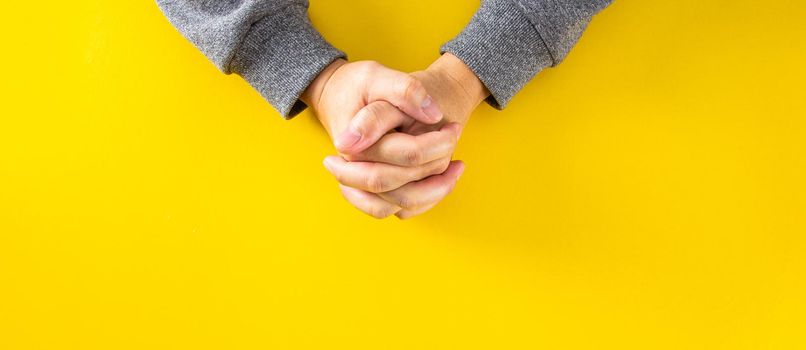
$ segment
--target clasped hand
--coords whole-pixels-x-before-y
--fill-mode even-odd
[[[312,83],[301,97],[314,111],[333,141],[339,155],[326,157],[323,165],[336,177],[343,195],[354,207],[378,219],[394,215],[404,220],[428,211],[452,191],[464,170],[464,164],[452,157],[463,128],[472,112],[488,94],[483,85],[461,60],[446,53],[425,70],[409,74],[393,70],[373,61],[349,62],[338,60],[329,65]]]

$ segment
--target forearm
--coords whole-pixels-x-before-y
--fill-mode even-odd
[[[303,91],[326,66],[344,54],[327,43],[311,25],[307,15],[308,2],[304,0],[247,0],[238,2],[201,0],[157,0],[158,4],[173,25],[224,73],[238,73],[285,117],[291,117],[303,110],[305,105],[298,100]]]
[[[592,16],[609,4],[611,0],[484,0],[481,6],[465,29],[455,38],[443,46],[442,51],[452,53],[465,63],[480,79],[489,90],[491,94],[487,101],[496,108],[504,108],[516,93],[522,89],[536,74],[547,67],[556,65],[561,62],[576,42]]]

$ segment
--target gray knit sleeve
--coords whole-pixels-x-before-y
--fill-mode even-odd
[[[461,59],[480,79],[492,94],[487,101],[496,108],[503,109],[516,93],[522,89],[536,74],[545,68],[559,64],[565,57],[581,35],[592,17],[610,4],[612,0],[483,0],[481,6],[465,29],[455,38],[444,45],[440,52],[449,52]]]
[[[232,1],[210,0],[157,0],[158,5],[172,24],[225,74],[235,73],[241,76],[286,118],[291,118],[306,108],[298,98],[316,76],[335,59],[345,57],[344,53],[331,46],[312,26],[307,15],[308,0],[252,0]]]

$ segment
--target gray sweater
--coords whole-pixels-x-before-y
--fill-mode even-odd
[[[308,0],[156,0],[159,6],[172,24],[223,72],[239,74],[287,119],[306,109],[304,105],[298,97],[324,68],[338,58],[344,58],[345,54],[328,43],[312,26],[307,15]],[[519,90],[541,70],[559,63],[575,44],[593,15],[607,6],[613,0],[482,0],[481,6],[465,29],[455,38],[444,45],[440,52],[450,52],[462,60],[480,79],[492,94],[487,101],[497,108],[503,108]]]

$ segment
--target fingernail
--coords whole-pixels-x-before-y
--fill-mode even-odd
[[[456,122],[454,128],[456,129],[457,141],[461,138],[463,127],[463,125]]]
[[[443,115],[439,108],[430,95],[428,95],[423,101],[421,105],[422,110],[432,121],[436,122],[442,119]]]
[[[362,135],[358,132],[349,127],[348,129],[341,133],[337,138],[335,142],[336,148],[340,150],[344,150],[354,146],[362,139]]]
[[[326,169],[331,172],[333,172],[334,162],[333,156],[328,156],[323,160],[323,164]]]
[[[465,170],[465,164],[462,162],[459,167],[458,171],[457,180],[462,176]]]

